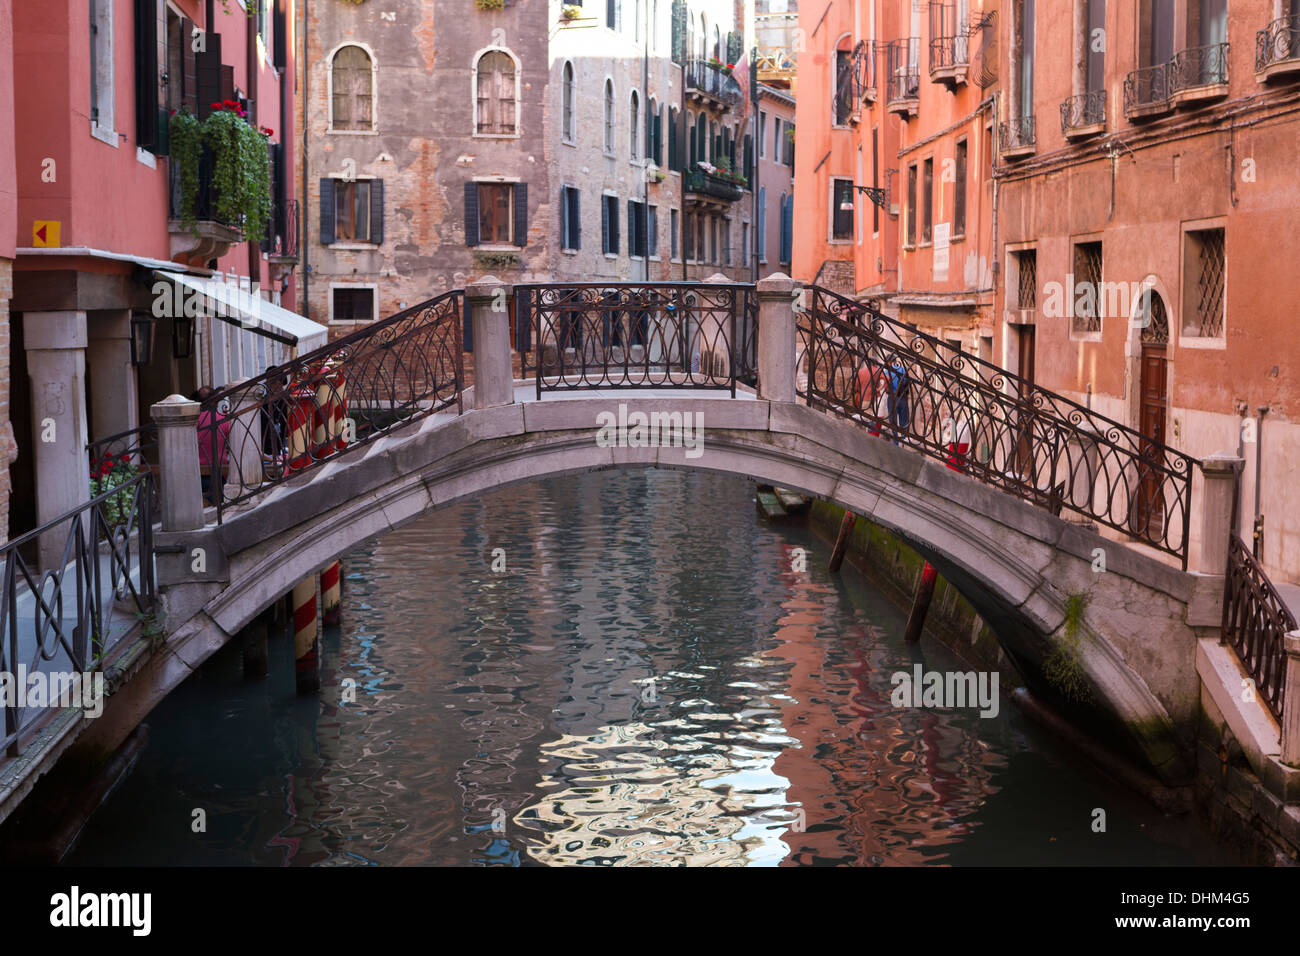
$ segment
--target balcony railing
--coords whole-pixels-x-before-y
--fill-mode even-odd
[[[1216,87],[1226,87],[1229,77],[1229,43],[1218,43],[1205,46],[1188,48],[1175,53],[1168,65],[1168,94],[1177,98],[1188,98],[1186,94]]]
[[[1060,106],[1062,134],[1068,137],[1086,131],[1098,130],[1105,127],[1106,119],[1106,90],[1097,90],[1073,96],[1064,101]]]
[[[1257,32],[1255,68],[1257,73],[1272,72],[1276,67],[1289,66],[1293,69],[1300,69],[1300,16],[1286,16],[1271,22],[1267,28]]]
[[[887,106],[892,112],[903,108],[913,111],[919,98],[919,54],[920,42],[919,38],[907,38],[889,41],[886,45],[887,65]]]
[[[729,72],[710,65],[708,59],[696,58],[687,62],[685,69],[685,88],[688,95],[695,94],[711,98],[721,108],[726,109],[739,104],[743,98],[738,82]]]
[[[1126,115],[1132,118],[1153,115],[1170,109],[1170,98],[1168,64],[1161,64],[1136,70],[1128,74],[1124,83],[1124,106]]]
[[[684,189],[686,193],[693,193],[731,202],[740,200],[744,188],[741,184],[702,169],[695,169],[686,171],[684,178]]]
[[[1032,114],[1027,116],[1015,117],[1005,123],[1001,124],[1000,134],[1003,155],[1032,151],[1036,144],[1036,135],[1035,118]]]
[[[217,214],[217,193],[214,182],[212,156],[210,150],[204,145],[198,167],[198,187],[195,201],[194,218],[196,222],[215,222],[231,228],[238,229],[240,224],[223,220]],[[180,164],[175,161],[170,164],[170,194],[169,215],[172,220],[183,220],[180,175]]]

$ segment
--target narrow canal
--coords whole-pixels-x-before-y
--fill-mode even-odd
[[[997,717],[981,718],[976,710],[895,709],[889,675],[913,667],[966,669],[928,641],[914,649],[901,642],[905,614],[853,573],[826,575],[827,547],[807,529],[770,527],[756,518],[749,482],[698,473],[643,471],[554,479],[507,490],[433,514],[346,557],[343,628],[327,633],[320,698],[296,698],[289,639],[272,639],[270,678],[244,682],[237,646],[226,648],[151,714],[151,742],[133,771],[88,826],[68,862],[79,864],[399,865],[404,864],[1197,864],[1234,862],[1189,817],[1168,819],[1097,774],[1023,717],[1004,696]],[[1106,811],[1105,833],[1092,829],[1097,808]]]

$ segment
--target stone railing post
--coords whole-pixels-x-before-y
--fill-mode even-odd
[[[163,531],[186,531],[203,528],[203,505],[201,489],[197,427],[201,404],[175,394],[151,406],[150,413],[157,428],[159,447],[161,518]]]
[[[228,501],[260,487],[263,481],[262,414],[259,400],[251,391],[243,392],[239,407],[232,407],[226,418],[230,423],[230,429],[226,440],[228,471],[224,494]],[[245,377],[228,384],[227,388],[234,388],[248,382]]]
[[[1281,760],[1284,764],[1300,767],[1300,629],[1284,636],[1283,643],[1286,656],[1284,682],[1284,696],[1281,729]]]
[[[1067,507],[1072,508],[1087,516],[1091,516],[1100,459],[1100,450],[1095,428],[1086,422],[1080,422],[1069,434],[1066,441],[1066,450],[1063,464],[1070,472],[1063,477],[1068,483],[1065,491]]]
[[[797,339],[794,303],[798,293],[795,281],[783,273],[775,273],[758,281],[756,288],[759,300],[758,367],[760,397],[771,401],[792,403],[796,401],[796,349]]]
[[[1201,573],[1219,576],[1226,574],[1229,539],[1233,525],[1233,507],[1236,476],[1244,463],[1242,459],[1229,453],[1222,452],[1208,457],[1201,462],[1204,485],[1202,500],[1201,558],[1198,569]]]
[[[511,404],[515,401],[509,321],[508,302],[513,290],[511,285],[493,276],[487,276],[465,286],[466,305],[470,312],[473,336],[474,383],[473,388],[474,408],[481,409]]]

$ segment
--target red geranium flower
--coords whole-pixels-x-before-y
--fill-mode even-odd
[[[210,109],[215,111],[219,111],[224,108],[224,104],[219,102],[214,102],[210,104]]]

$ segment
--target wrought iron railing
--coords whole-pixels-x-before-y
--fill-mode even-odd
[[[694,193],[733,202],[738,200],[743,196],[743,184],[697,168],[685,172],[683,185],[685,193]]]
[[[1224,85],[1229,82],[1229,44],[1225,42],[1184,49],[1174,54],[1168,65],[1169,76],[1168,90],[1171,95],[1179,92],[1202,87]]]
[[[515,286],[516,324],[522,335],[516,343],[525,357],[525,376],[535,376],[538,398],[543,392],[596,388],[665,388],[726,389],[735,395],[737,383],[753,382],[755,376],[758,304],[754,286],[745,284],[643,283],[537,285]]]
[[[223,220],[216,212],[218,204],[218,193],[213,173],[213,158],[210,148],[203,146],[198,167],[198,183],[193,212],[195,222],[217,222],[232,228],[241,229],[243,223]],[[172,161],[169,165],[170,192],[169,197],[169,218],[173,220],[181,220],[185,219],[180,178],[180,164]]]
[[[887,81],[887,104],[891,105],[917,99],[919,98],[919,56],[920,42],[919,38],[905,38],[888,41],[886,45]]]
[[[153,562],[154,478],[146,471],[92,498],[89,502],[1,546],[3,583],[0,593],[0,671],[21,682],[21,672],[45,671],[50,689],[57,678],[60,685],[102,669],[104,656],[154,611],[156,594]],[[4,701],[3,749],[10,757],[21,754],[23,739],[38,730],[59,711],[52,699],[46,707],[28,708],[16,696]],[[37,546],[54,558],[41,568],[24,556]]]
[[[463,291],[456,289],[361,330],[286,364],[212,394],[202,404],[197,434],[207,502],[216,506],[219,523],[227,507],[245,501],[311,467],[344,453],[350,446],[370,442],[398,428],[454,405],[461,406],[464,377],[462,347]]]
[[[1131,114],[1157,111],[1168,106],[1170,93],[1168,67],[1167,63],[1131,71],[1126,77],[1124,84],[1124,106],[1126,114]]]
[[[709,96],[725,107],[735,106],[740,103],[743,97],[738,82],[730,72],[711,65],[709,60],[702,58],[695,58],[688,61],[685,68],[685,86],[688,93],[694,91]]]
[[[1222,638],[1235,652],[1253,681],[1260,698],[1276,718],[1281,719],[1286,679],[1287,656],[1284,647],[1284,637],[1297,629],[1297,621],[1248,548],[1235,533],[1230,536],[1223,608]]]
[[[1199,462],[1105,416],[888,317],[866,305],[815,286],[805,292],[812,302],[800,315],[798,324],[803,360],[798,393],[812,406],[862,423],[874,433],[921,452],[979,480],[1059,513],[1064,510],[1134,537],[1156,549],[1179,558],[1186,569],[1193,469]]]
[[[1000,135],[1003,151],[1031,148],[1036,144],[1036,132],[1035,117],[1031,115],[1015,117],[1000,125]]]
[[[1104,89],[1071,96],[1060,105],[1061,129],[1063,134],[1067,135],[1074,131],[1085,128],[1104,125],[1106,121],[1106,92]]]
[[[1255,71],[1260,72],[1275,64],[1300,59],[1300,16],[1285,16],[1271,22],[1266,29],[1258,31],[1256,41]]]

